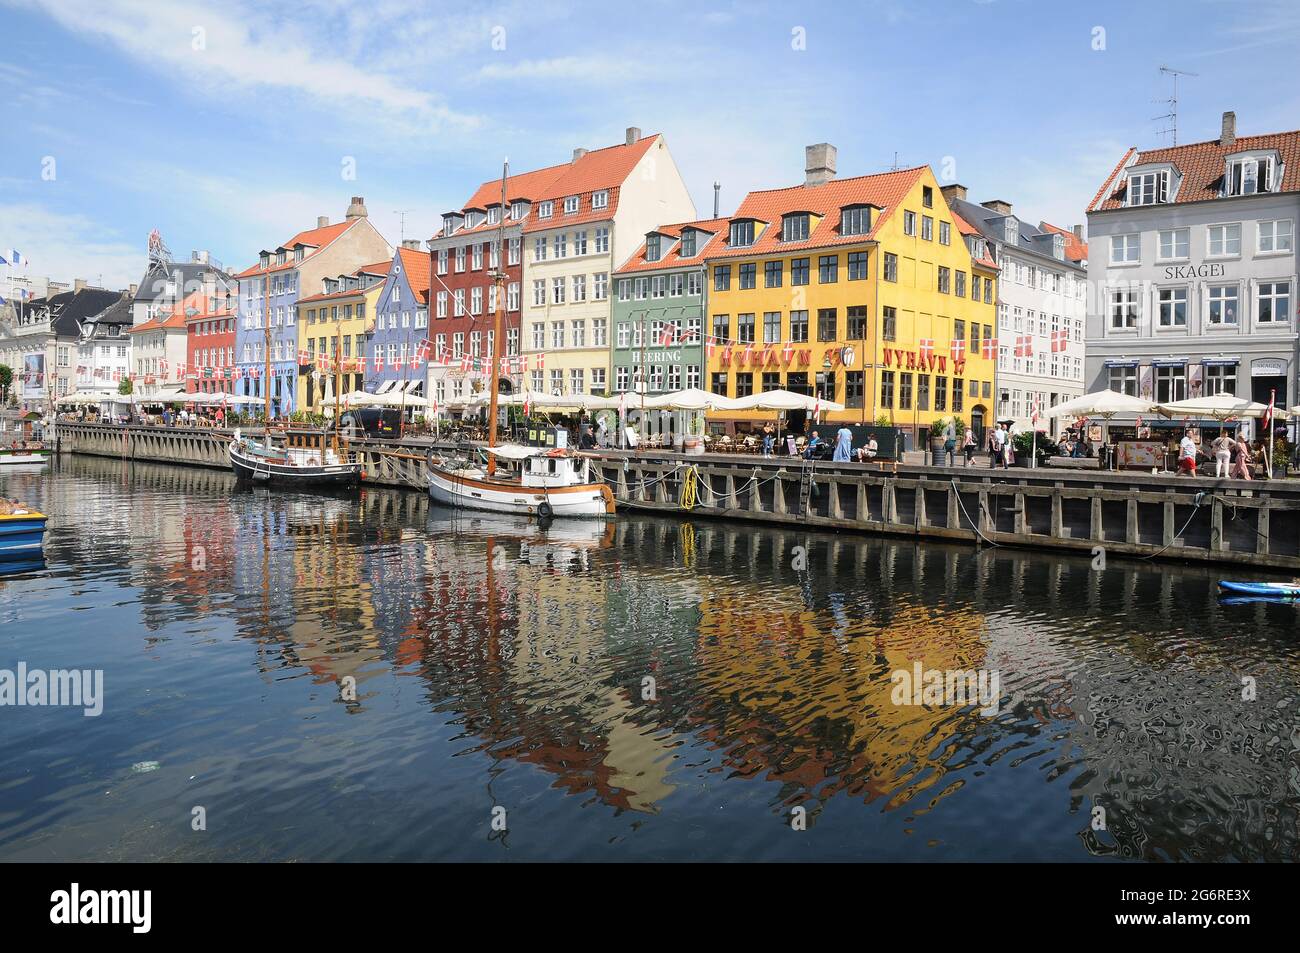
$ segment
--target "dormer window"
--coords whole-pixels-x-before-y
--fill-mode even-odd
[[[867,206],[856,206],[842,209],[841,230],[842,235],[865,235],[869,233],[871,228],[871,209]]]
[[[1274,173],[1274,160],[1272,156],[1234,158],[1229,161],[1225,181],[1225,195],[1235,196],[1269,192],[1273,191]]]
[[[692,257],[696,254],[697,246],[697,234],[695,230],[691,229],[686,229],[682,231],[680,239],[680,249],[679,253],[681,257]]]
[[[553,202],[548,200],[540,203],[539,202],[538,213],[539,218],[548,219],[552,217],[553,213]]]
[[[788,242],[808,240],[809,232],[809,213],[791,213],[783,217],[782,230],[782,242]]]
[[[602,190],[592,194],[592,209],[604,209],[608,207],[608,200],[609,196],[607,190]]]
[[[1007,217],[1004,222],[1004,242],[1008,244],[1018,244],[1019,240],[1019,225],[1018,220],[1013,217]]]
[[[732,247],[743,247],[752,245],[754,241],[754,220],[743,220],[732,223],[730,227],[730,243]]]
[[[1054,233],[1052,237],[1053,248],[1052,249],[1054,257],[1059,260],[1064,260],[1065,254],[1065,240],[1064,236],[1058,233]]]
[[[661,258],[661,236],[657,234],[652,234],[647,236],[646,243],[646,260],[652,262],[658,262]]]
[[[500,207],[493,207],[488,210],[487,217],[488,224],[496,224],[500,222],[501,215],[501,211]]]
[[[579,199],[576,195],[564,198],[563,208],[565,216],[578,213],[579,203]]]
[[[459,224],[459,216],[449,214],[444,216],[444,222],[443,231],[445,235],[449,235],[455,232]]]
[[[305,249],[300,245],[295,247],[294,252],[294,260],[297,262],[303,261]]]
[[[276,262],[277,265],[282,265],[286,263],[286,250],[282,249],[277,251]]]
[[[525,217],[527,213],[527,203],[520,201],[512,203],[511,212],[511,217],[517,221]]]
[[[1130,175],[1128,181],[1127,205],[1132,206],[1150,205],[1168,202],[1168,194],[1169,172],[1162,170]]]

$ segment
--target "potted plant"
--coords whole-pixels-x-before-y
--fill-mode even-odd
[[[1272,461],[1273,477],[1278,478],[1287,477],[1291,454],[1285,439],[1277,438],[1273,447]]]
[[[698,413],[692,413],[689,418],[688,431],[683,440],[683,452],[688,453],[703,453],[704,445],[702,437],[703,425],[703,415]]]

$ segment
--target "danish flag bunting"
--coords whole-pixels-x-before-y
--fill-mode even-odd
[[[918,350],[921,361],[928,362],[929,358],[933,355],[934,349],[934,344],[933,339],[923,338],[918,340]]]
[[[1064,330],[1052,331],[1051,342],[1051,350],[1053,353],[1065,351],[1067,349],[1068,337],[1068,332]]]
[[[1027,335],[1017,337],[1014,353],[1016,357],[1033,357],[1032,344],[1032,337]]]
[[[965,355],[966,343],[964,339],[952,339],[950,343],[950,356],[954,363],[964,360]]]
[[[981,356],[987,360],[992,360],[996,358],[997,354],[997,338],[985,337],[981,342]]]

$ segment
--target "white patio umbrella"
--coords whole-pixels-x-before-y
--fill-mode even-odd
[[[1260,418],[1268,412],[1267,405],[1229,394],[1223,393],[1214,395],[1187,399],[1159,405],[1157,409],[1168,417],[1195,417],[1208,418],[1222,422],[1228,420],[1243,418]]]
[[[702,410],[737,409],[738,400],[709,392],[698,388],[688,388],[683,390],[662,394],[646,398],[644,406],[648,409],[679,410]],[[637,400],[639,405],[640,395],[629,395],[629,407],[632,400]]]
[[[353,391],[340,396],[339,402],[345,409],[350,407],[371,406],[374,401],[374,395],[361,391]],[[335,401],[332,395],[327,395],[321,402],[322,406],[334,407]]]
[[[379,395],[368,395],[364,406],[405,407],[421,408],[428,406],[428,402],[425,398],[407,393],[387,393]]]
[[[1059,404],[1047,410],[1045,415],[1049,417],[1067,416],[1080,417],[1102,417],[1108,420],[1115,415],[1124,413],[1143,414],[1159,408],[1154,402],[1111,390],[1104,390],[1087,394]]]

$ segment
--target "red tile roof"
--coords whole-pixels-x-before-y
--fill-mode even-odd
[[[871,241],[897,205],[912,190],[929,168],[922,166],[845,179],[834,179],[820,186],[808,187],[804,185],[749,193],[729,221],[752,219],[769,223],[752,245],[735,248],[729,246],[729,230],[713,242],[706,258],[745,257],[767,254],[782,254],[799,250]],[[842,235],[840,209],[855,204],[867,204],[879,207],[882,211],[875,217],[870,233],[863,235]],[[805,241],[783,243],[780,239],[783,214],[801,211],[809,212],[822,217]]]
[[[955,211],[950,208],[949,210],[959,233],[964,236],[971,235],[982,237],[980,232]],[[1000,271],[999,267],[987,254],[980,258],[972,258],[973,263],[989,270]]]
[[[1067,260],[1079,262],[1086,260],[1088,256],[1088,243],[1075,236],[1072,230],[1053,225],[1044,221],[1039,223],[1040,231],[1062,234],[1065,238],[1065,256]]]
[[[1230,145],[1216,140],[1139,152],[1134,148],[1129,149],[1088,206],[1088,211],[1108,210],[1123,207],[1127,183],[1121,172],[1129,163],[1130,157],[1135,157],[1133,164],[1172,163],[1183,178],[1171,205],[1216,199],[1221,196],[1227,156],[1241,152],[1276,149],[1285,168],[1278,192],[1300,192],[1300,130],[1257,136],[1237,137]]]
[[[274,265],[274,251],[283,248],[291,251],[296,245],[314,246],[305,251],[304,260],[328,245],[361,219],[357,218],[332,225],[315,228],[301,232],[294,236],[286,243],[272,250],[272,264],[266,269],[261,269],[260,262],[233,276],[237,279],[258,274],[270,274],[292,268],[301,263],[295,261],[291,253],[284,265]]]
[[[726,234],[729,230],[729,219],[719,218],[660,226],[654,231],[674,239],[671,246],[659,261],[647,261],[645,257],[646,245],[644,241],[624,265],[616,270],[615,274],[660,270],[703,263],[718,234]],[[696,254],[692,256],[681,256],[680,251],[681,247],[679,239],[682,231],[688,227],[707,233],[697,239]]]

